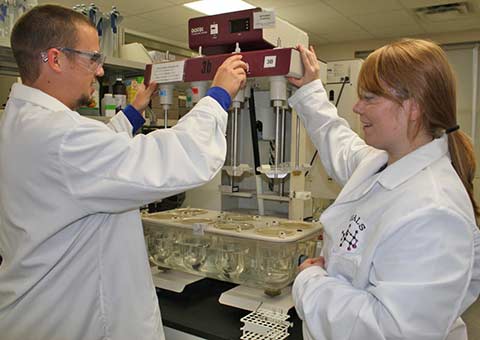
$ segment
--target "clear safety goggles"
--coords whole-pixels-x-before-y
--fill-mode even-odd
[[[100,67],[102,67],[105,61],[106,57],[105,55],[99,52],[95,51],[84,51],[71,48],[67,47],[56,47],[59,51],[69,53],[74,53],[82,58],[77,60],[81,61],[80,65],[90,72],[96,73]],[[41,57],[42,55],[42,60],[45,64],[48,60],[48,56],[47,52],[42,52]]]

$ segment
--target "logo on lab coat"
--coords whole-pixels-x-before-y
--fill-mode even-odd
[[[366,229],[366,225],[362,221],[360,217],[356,213],[350,217],[348,225],[346,229],[341,231],[340,243],[339,248],[345,246],[349,252],[356,249],[359,245],[359,241],[360,241],[359,237],[362,232]]]

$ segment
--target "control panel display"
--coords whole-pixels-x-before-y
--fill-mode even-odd
[[[250,30],[250,18],[244,18],[240,19],[230,20],[230,32],[232,33],[236,33],[245,32]]]

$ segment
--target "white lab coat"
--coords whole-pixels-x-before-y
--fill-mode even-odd
[[[221,169],[226,153],[225,132],[228,115],[215,100],[209,97],[202,99],[189,114],[182,118],[175,127],[132,138],[132,127],[122,112],[113,118],[110,126],[81,116],[44,92],[16,83],[12,89],[0,127],[0,250],[3,260],[0,270],[0,338],[4,340],[73,340],[77,339],[150,340],[164,339],[158,302],[149,267],[138,206],[163,198],[208,182]]]
[[[368,146],[349,128],[346,121],[338,117],[335,107],[330,104],[320,80],[301,87],[289,102],[300,116],[317,148],[327,172],[344,187],[336,200],[320,217],[325,230],[323,254],[326,260],[326,270],[314,265],[300,272],[293,285],[293,295],[297,312],[304,323],[304,339],[369,339],[413,339],[417,340],[466,339],[465,327],[459,316],[477,299],[480,289],[480,234],[475,222],[473,209],[468,196],[450,161],[446,136],[433,140],[377,173],[387,161],[387,153]]]

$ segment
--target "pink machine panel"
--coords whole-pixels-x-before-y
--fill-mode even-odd
[[[242,52],[243,58],[242,60],[248,64],[247,77],[258,77],[279,76],[283,75],[300,78],[303,74],[303,67],[301,61],[299,52],[292,48],[281,48],[279,49],[274,49],[246,52]],[[218,68],[225,60],[233,54],[223,54],[219,55],[193,58],[187,60],[185,64],[184,75],[184,82],[212,80]]]
[[[270,49],[275,47],[263,39],[263,34],[262,29],[253,29],[253,13],[262,10],[259,8],[223,14],[193,18],[189,20],[189,47],[195,51],[202,45],[202,54],[207,55],[211,55],[225,53],[232,53],[235,49],[235,42],[238,42],[243,51]]]

